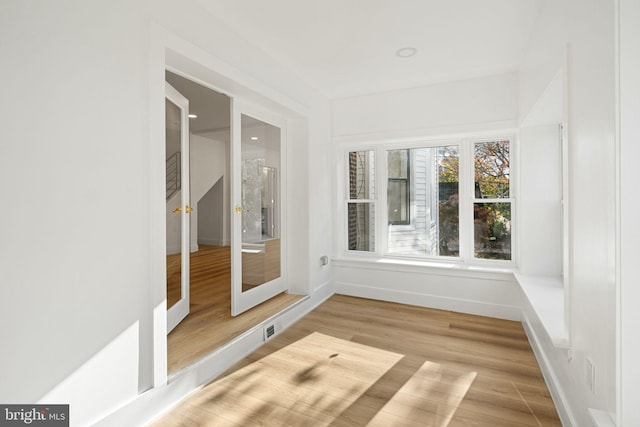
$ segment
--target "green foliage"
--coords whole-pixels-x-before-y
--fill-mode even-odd
[[[479,188],[480,194],[475,196],[478,198],[509,198],[509,193],[510,173],[509,160],[510,148],[509,141],[499,141],[497,142],[476,143],[474,147],[474,176],[477,190]]]
[[[476,191],[475,198],[510,198],[510,148],[509,141],[481,142],[474,145],[474,179]],[[510,259],[511,227],[511,203],[474,203],[474,228],[477,258]],[[440,255],[458,256],[459,224],[459,204],[457,186],[448,185],[450,190],[445,199],[439,202],[439,239]],[[453,146],[438,147],[438,178],[440,183],[459,183],[459,159],[457,147]]]

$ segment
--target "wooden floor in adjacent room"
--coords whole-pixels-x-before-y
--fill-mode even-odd
[[[152,426],[158,427],[181,426],[446,426],[452,427],[485,426],[562,426],[521,323],[470,315],[336,295],[297,323],[268,342],[221,377],[190,396]]]
[[[172,374],[187,366],[256,325],[281,311],[302,298],[301,295],[281,294],[236,317],[231,317],[231,280],[230,247],[200,245],[198,251],[190,254],[190,314],[167,336],[168,358],[168,373]],[[169,255],[167,259],[168,270],[167,274],[168,280],[167,292],[169,304],[179,299],[180,290],[179,256]]]

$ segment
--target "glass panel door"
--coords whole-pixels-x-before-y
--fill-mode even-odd
[[[281,187],[282,157],[282,127],[277,118],[254,110],[234,99],[233,144],[232,153],[234,207],[233,220],[234,236],[232,245],[233,261],[232,294],[232,315],[236,315],[284,291],[285,283],[282,277],[282,195]]]
[[[167,259],[166,267],[167,289],[167,334],[189,314],[189,272],[190,240],[189,213],[191,209],[189,205],[189,145],[188,100],[166,82],[165,116],[166,190],[166,245]]]

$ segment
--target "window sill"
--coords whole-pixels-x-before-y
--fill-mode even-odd
[[[439,275],[452,276],[475,277],[483,279],[504,280],[513,281],[513,270],[510,268],[502,268],[494,266],[480,265],[471,265],[460,262],[452,261],[433,261],[375,257],[343,257],[331,260],[334,266],[340,268],[364,268],[381,270],[424,273]]]
[[[565,316],[565,296],[563,283],[561,278],[523,275],[514,271],[514,276],[522,289],[554,345],[559,348],[569,348],[569,336]]]

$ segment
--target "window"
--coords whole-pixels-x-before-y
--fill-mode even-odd
[[[432,147],[392,150],[387,151],[387,165],[389,176],[387,190],[387,199],[389,218],[387,253],[393,254],[437,256],[458,256],[459,211],[458,198],[458,146],[437,146]],[[412,177],[411,190],[409,192],[409,177]],[[410,227],[395,227],[395,225],[410,225]],[[405,177],[397,177],[402,172]]]
[[[510,194],[510,141],[496,141],[475,143],[473,151],[474,159],[474,200],[473,204],[474,216],[474,257],[488,259],[511,260],[511,220],[512,214]]]
[[[507,138],[484,140],[468,138],[418,144],[385,144],[373,150],[347,151],[348,176],[346,208],[347,232],[346,249],[383,256],[457,259],[461,261],[485,260],[505,262],[512,262],[512,217],[513,205],[510,168],[511,140]]]
[[[351,151],[348,156],[349,184],[349,200],[347,209],[348,225],[348,249],[356,251],[375,251],[375,155],[373,151]]]

